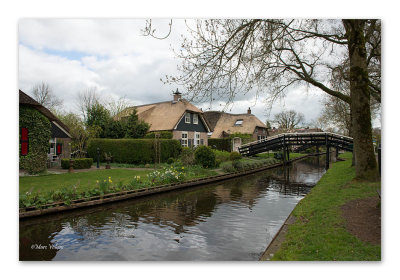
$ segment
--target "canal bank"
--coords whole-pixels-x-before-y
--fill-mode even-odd
[[[19,218],[22,219],[58,213],[66,211],[70,211],[87,207],[91,207],[135,198],[145,196],[186,188],[215,183],[222,181],[244,176],[255,173],[283,166],[283,162],[278,164],[274,164],[237,172],[219,175],[187,181],[180,183],[168,184],[133,190],[113,193],[82,199],[73,200],[68,204],[62,201],[44,205],[39,208],[34,207],[24,208],[20,208],[19,213]],[[290,164],[295,161],[301,160],[308,157],[318,155],[320,154],[308,154],[310,155],[301,156],[290,160],[285,164]]]
[[[354,169],[351,165],[351,153],[342,155],[345,160],[333,163],[331,167],[307,196],[298,204],[270,243],[260,260],[312,261],[316,260],[327,261],[348,261],[352,260],[356,261],[367,260],[377,261],[381,260],[381,223],[380,216],[381,212],[380,201],[377,191],[380,191],[380,182],[362,182],[354,180],[355,174]]]
[[[199,187],[188,188],[112,203],[28,219],[21,219],[19,224],[20,260],[128,260],[132,261],[147,260],[194,260],[221,261],[238,260],[257,261],[272,238],[295,206],[312,188],[325,172],[324,158],[312,157],[296,161],[285,168],[279,167]],[[40,251],[36,245],[48,246]]]

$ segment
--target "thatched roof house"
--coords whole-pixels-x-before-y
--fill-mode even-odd
[[[51,125],[51,137],[49,140],[49,146],[48,157],[50,161],[56,161],[61,157],[65,158],[69,158],[71,153],[71,149],[70,145],[71,141],[71,136],[68,127],[60,120],[50,111],[25,93],[19,89],[19,107],[24,106],[28,107],[33,108],[38,111],[43,115],[50,121]],[[35,140],[31,139],[31,135],[28,133],[25,137],[29,140]],[[24,130],[29,131],[29,128],[23,128]]]
[[[223,112],[213,111],[205,112],[204,115],[207,121],[210,125],[212,132],[211,138],[223,138],[227,137],[232,134],[238,133],[243,134],[248,134],[252,135],[252,139],[255,140],[265,139],[268,135],[268,131],[267,126],[254,115],[250,113],[251,111],[249,107],[247,114],[232,114]]]
[[[204,118],[202,111],[188,101],[181,98],[181,93],[177,92],[174,93],[174,98],[172,101],[168,101],[156,103],[137,106],[128,108],[121,113],[117,118],[127,117],[136,109],[138,117],[150,125],[149,132],[166,131],[171,131],[173,134],[173,139],[180,140],[183,146],[188,146],[207,145],[207,133],[211,131],[207,122]]]

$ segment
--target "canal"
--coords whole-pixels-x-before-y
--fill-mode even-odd
[[[296,205],[311,189],[325,172],[325,157],[314,157],[298,161],[285,168],[278,168],[214,184],[149,196],[122,202],[54,215],[20,221],[19,250],[20,260],[62,260],[73,261],[116,260],[121,261],[158,260],[258,260],[287,217]]]

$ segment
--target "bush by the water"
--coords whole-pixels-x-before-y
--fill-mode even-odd
[[[230,160],[232,161],[236,161],[241,159],[242,157],[242,155],[238,152],[234,151],[230,153]]]
[[[210,147],[206,146],[200,146],[196,148],[195,153],[195,160],[197,164],[201,165],[205,168],[211,168],[215,166],[216,164],[216,159],[215,155],[213,151]]]
[[[91,168],[91,167],[93,163],[93,159],[91,158],[75,158],[77,159],[72,159],[74,160],[73,167],[75,169],[82,169]],[[64,169],[68,169],[70,166],[70,159],[62,159],[61,162],[61,167]]]
[[[111,153],[114,162],[121,163],[130,163],[137,164],[154,163],[155,157],[155,139],[91,139],[88,144],[88,153],[90,157],[97,158],[97,148],[100,148],[100,161],[105,162],[104,153]],[[181,150],[181,146],[179,140],[169,139],[159,139],[161,155],[161,162],[165,162],[170,158],[177,158]]]

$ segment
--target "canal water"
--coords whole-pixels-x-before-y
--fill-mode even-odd
[[[314,157],[292,163],[291,167],[274,169],[219,183],[165,193],[93,208],[39,218],[20,221],[19,252],[21,260],[49,260],[84,261],[107,260],[129,261],[150,260],[154,261],[165,260],[220,260],[258,260],[272,239],[295,206],[311,189],[325,172],[325,159],[321,157]]]

